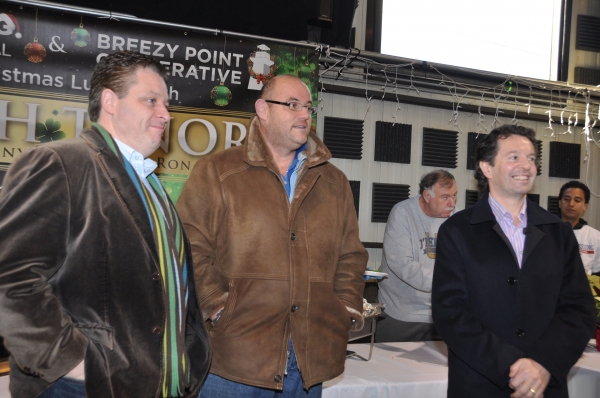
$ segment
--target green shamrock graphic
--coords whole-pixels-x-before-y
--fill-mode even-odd
[[[43,143],[47,142],[60,140],[65,138],[66,134],[60,130],[61,126],[61,123],[50,118],[44,124],[40,123],[36,123],[36,139]]]

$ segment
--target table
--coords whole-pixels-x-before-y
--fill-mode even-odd
[[[442,342],[375,343],[371,360],[367,362],[350,358],[346,360],[345,372],[336,378],[324,383],[323,398],[393,398],[397,397],[410,398],[445,398],[447,386],[447,346]],[[571,398],[600,398],[600,353],[595,348],[588,347],[581,358],[571,370],[568,379],[568,389]],[[363,356],[368,355],[370,344],[349,344],[348,349],[354,351]]]
[[[447,348],[443,342],[417,342],[413,343],[378,343],[374,345],[372,359],[368,361],[351,358],[347,358],[345,372],[336,378],[324,383],[323,398],[435,398],[445,398],[447,385]],[[571,370],[568,379],[568,390],[571,398],[600,398],[600,353],[594,348],[587,347],[581,358]],[[363,356],[368,356],[370,344],[349,344],[348,349],[354,351]],[[8,376],[1,376],[0,381],[0,398],[10,398],[8,391]]]

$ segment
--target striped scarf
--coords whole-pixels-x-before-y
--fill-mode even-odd
[[[142,181],[127,159],[123,157],[112,136],[99,125],[95,124],[110,148],[123,163],[144,204],[152,229],[157,249],[161,275],[166,298],[166,315],[163,338],[163,379],[161,385],[161,397],[177,397],[182,396],[190,380],[190,375],[187,355],[185,347],[185,331],[188,299],[187,268],[183,231],[179,218],[174,207],[154,173],[150,174],[146,179],[147,184]]]

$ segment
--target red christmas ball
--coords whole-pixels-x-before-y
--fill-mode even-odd
[[[34,41],[27,44],[24,49],[24,55],[26,56],[27,60],[33,63],[40,63],[45,59],[46,55],[46,50],[43,45],[37,42],[37,37]]]

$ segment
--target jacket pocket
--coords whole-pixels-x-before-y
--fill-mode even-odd
[[[336,296],[334,295],[335,298],[339,304],[339,305],[341,309],[339,313],[342,314],[342,317],[345,318],[345,322],[348,332],[352,328],[352,324],[351,317],[347,309],[345,304]]]
[[[112,351],[113,349],[113,327],[97,324],[77,324],[77,323],[73,325],[84,334],[87,338],[96,343],[102,344],[107,347]]]
[[[237,293],[233,279],[229,283],[229,287],[228,296],[223,312],[220,318],[214,323],[211,331],[214,333],[218,333],[222,331],[226,326],[234,310],[237,296]]]

